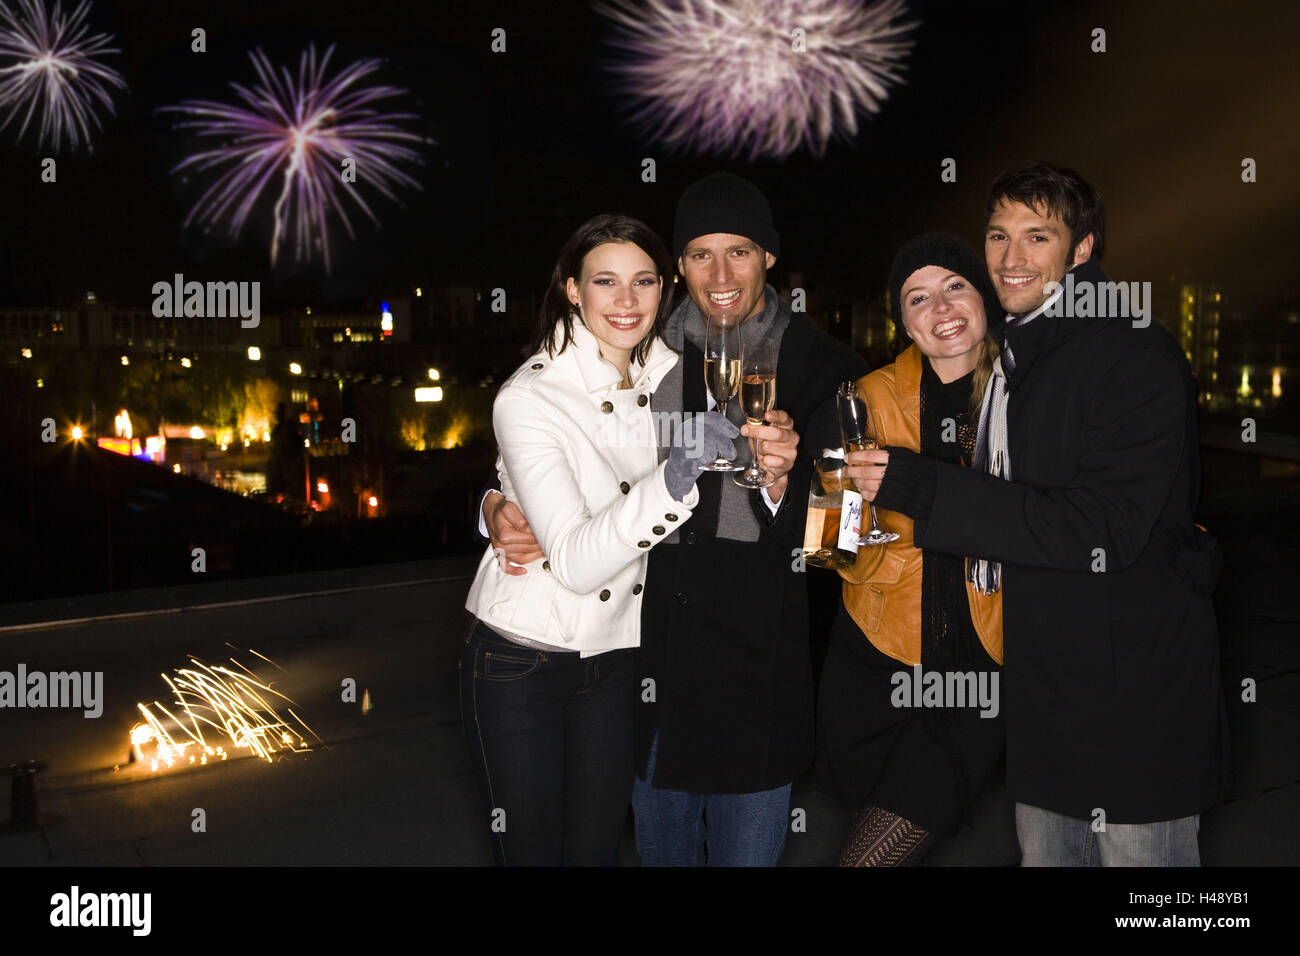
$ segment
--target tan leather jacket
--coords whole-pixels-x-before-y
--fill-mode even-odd
[[[913,545],[913,521],[904,515],[877,509],[878,519],[884,527],[899,534],[899,539],[882,546],[861,545],[853,568],[839,570],[843,581],[843,599],[849,613],[873,645],[883,653],[912,667],[921,663],[921,607],[922,551]],[[876,370],[858,381],[859,396],[872,408],[880,446],[895,445],[919,451],[920,440],[919,395],[923,356],[913,343],[890,365]],[[979,593],[968,581],[966,586],[972,620],[984,648],[999,665],[1003,662],[1003,644],[1001,592],[989,595]]]

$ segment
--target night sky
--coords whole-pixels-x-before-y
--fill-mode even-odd
[[[123,53],[106,58],[129,82],[93,151],[58,155],[58,183],[42,183],[34,136],[14,147],[15,123],[3,132],[0,303],[65,305],[88,289],[121,304],[148,305],[152,283],[183,271],[191,278],[262,279],[264,309],[307,302],[354,302],[418,284],[542,289],[558,246],[584,218],[606,210],[641,216],[668,239],[675,200],[686,183],[716,168],[732,169],[757,181],[771,198],[785,249],[775,279],[798,269],[807,282],[855,296],[877,295],[896,246],[915,232],[940,227],[979,240],[986,184],[1000,170],[1040,157],[1076,167],[1100,188],[1108,204],[1107,266],[1113,278],[1154,281],[1174,272],[1233,284],[1264,303],[1293,297],[1300,201],[1300,87],[1295,58],[1300,6],[1291,2],[1030,4],[913,2],[921,23],[903,85],[852,142],[836,141],[824,156],[748,165],[714,157],[671,156],[630,129],[602,66],[609,23],[584,3],[423,3],[241,0],[95,1],[90,21],[115,36]],[[422,115],[410,128],[435,140],[415,174],[426,187],[396,203],[371,195],[383,229],[355,216],[356,242],[335,227],[334,271],[268,266],[269,204],[235,247],[180,227],[196,186],[168,175],[188,142],[156,108],[199,96],[232,101],[229,81],[254,82],[248,51],[259,46],[277,63],[292,63],[311,41],[320,50],[337,43],[334,65],[376,55],[389,61],[377,79],[411,91],[393,105]],[[1241,160],[1249,155],[1258,162],[1258,183],[1241,182]],[[205,27],[208,53],[190,52],[190,30]],[[940,183],[940,162],[956,158],[958,183]],[[507,30],[507,53],[490,52],[492,28]],[[1107,30],[1107,53],[1089,52],[1094,27]],[[641,159],[658,162],[658,182],[641,182]]]

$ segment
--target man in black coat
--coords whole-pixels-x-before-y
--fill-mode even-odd
[[[775,865],[781,856],[788,827],[791,783],[812,761],[814,717],[807,589],[801,550],[811,465],[801,433],[838,445],[831,400],[838,383],[867,373],[863,360],[792,311],[765,279],[781,248],[766,198],[750,182],[719,172],[690,185],[677,204],[673,246],[688,294],[668,321],[664,337],[683,357],[652,397],[652,410],[665,413],[705,411],[714,405],[705,388],[703,350],[704,314],[720,315],[740,325],[742,341],[778,340],[777,409],[762,426],[743,425],[742,435],[763,440],[762,465],[778,477],[771,487],[757,492],[737,487],[728,473],[706,473],[696,482],[701,496],[690,523],[650,551],[638,662],[641,690],[637,727],[638,776],[633,796],[638,848],[645,865]],[[513,505],[491,496],[483,512],[494,546],[506,546],[506,557],[521,562],[538,557],[524,518]],[[737,425],[745,422],[737,400],[727,411]]]
[[[1188,363],[1170,334],[1150,320],[1149,292],[1126,307],[1100,267],[1104,217],[1099,194],[1073,170],[1038,163],[1000,176],[990,189],[985,249],[989,273],[1008,316],[1001,356],[985,396],[975,469],[948,465],[897,447],[854,454],[850,472],[876,506],[914,517],[918,546],[968,557],[969,575],[979,588],[1003,588],[1008,791],[1017,802],[1017,829],[1026,865],[1198,865],[1199,813],[1222,798],[1227,770],[1227,732],[1211,593],[1217,572],[1217,546],[1193,522],[1200,480],[1196,394]]]

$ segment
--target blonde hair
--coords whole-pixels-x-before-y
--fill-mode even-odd
[[[972,420],[978,421],[984,396],[989,379],[992,375],[993,365],[1000,353],[999,346],[992,335],[987,333],[980,345],[980,354],[972,380],[972,390],[970,405]]]

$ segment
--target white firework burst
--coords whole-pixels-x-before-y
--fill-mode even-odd
[[[15,8],[0,0],[0,108],[5,114],[0,131],[22,116],[18,136],[21,140],[33,118],[39,115],[38,146],[59,151],[65,143],[74,151],[84,145],[93,152],[92,131],[100,129],[99,106],[115,115],[110,88],[124,89],[126,85],[121,75],[96,59],[104,54],[119,52],[109,34],[91,34],[85,20],[90,8],[89,0],[83,0],[71,14],[65,15],[58,0],[48,9],[45,0],[17,0]]]
[[[883,0],[866,6],[859,0],[807,0],[799,4],[778,0],[652,0],[640,6],[629,0],[607,0],[593,6],[617,25],[611,45],[620,55],[612,65],[621,89],[635,101],[635,120],[650,136],[670,150],[747,158],[784,158],[803,148],[821,156],[834,136],[852,137],[857,133],[860,114],[878,112],[891,87],[901,82],[902,63],[913,45],[909,34],[917,22],[896,22],[906,11],[905,0]]]

